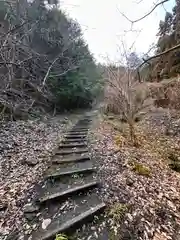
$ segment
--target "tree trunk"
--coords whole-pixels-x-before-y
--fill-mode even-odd
[[[135,129],[135,124],[133,122],[129,122],[130,137],[133,144],[133,145],[137,147],[139,144],[138,145],[138,140],[136,136]]]

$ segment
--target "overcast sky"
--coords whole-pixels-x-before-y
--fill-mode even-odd
[[[158,29],[159,21],[164,19],[165,11],[170,11],[174,5],[175,0],[171,0],[163,6],[158,7],[150,16],[139,22],[134,25],[134,29],[141,30],[141,33],[135,32],[124,33],[131,28],[130,22],[121,15],[121,12],[131,19],[134,20],[144,15],[155,5],[152,4],[159,2],[158,0],[88,0],[61,0],[61,6],[68,14],[72,18],[78,21],[83,29],[84,37],[88,44],[91,51],[99,62],[107,62],[107,58],[111,61],[119,61],[120,57],[122,38],[125,43],[127,50],[132,44],[136,38],[134,49],[139,53],[147,52],[151,44],[156,42],[156,36]]]

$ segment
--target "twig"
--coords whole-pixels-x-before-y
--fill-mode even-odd
[[[163,5],[165,3],[169,1],[170,0],[164,0],[160,2],[155,5],[148,13],[141,17],[135,20],[132,20],[125,15],[125,14],[119,11],[122,16],[126,18],[130,23],[131,21],[131,25],[132,24],[136,23],[142,20],[151,14],[159,5]]]
[[[169,49],[162,52],[158,54],[148,58],[149,59],[143,59],[144,61],[137,67],[137,71],[138,77],[139,82],[141,82],[140,70],[142,66],[146,63],[147,63],[151,60],[159,57],[163,55],[168,54],[168,53],[177,49],[180,48],[180,44],[179,44],[171,48],[169,48]]]

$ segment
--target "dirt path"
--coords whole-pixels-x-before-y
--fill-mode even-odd
[[[0,239],[7,239],[11,240],[20,239],[28,240],[33,239],[42,240],[55,239],[56,234],[65,233],[70,234],[75,233],[74,238],[80,239],[88,239],[94,235],[94,231],[87,225],[87,230],[84,234],[85,227],[81,228],[87,221],[97,219],[97,214],[101,213],[105,206],[99,195],[99,189],[98,191],[99,182],[96,175],[96,170],[89,154],[87,142],[87,134],[90,122],[89,116],[85,117],[77,122],[77,120],[80,116],[77,116],[71,121],[67,119],[55,119],[54,123],[50,122],[46,123],[31,123],[29,127],[27,123],[22,126],[20,122],[16,131],[20,136],[18,137],[20,148],[18,152],[14,145],[12,149],[23,156],[24,161],[17,160],[17,156],[14,157],[15,164],[11,158],[10,167],[13,162],[12,173],[4,170],[4,184],[1,189],[2,197],[2,204],[1,213],[3,214]],[[22,149],[24,146],[24,156]],[[79,238],[79,232],[82,237]],[[41,157],[43,153],[45,157]],[[10,204],[5,204],[9,201]],[[65,130],[68,128],[72,130]],[[24,130],[22,135],[22,129]]]
[[[71,130],[66,133],[65,137],[57,149],[52,159],[50,168],[45,173],[44,179],[37,189],[37,195],[33,202],[25,206],[25,216],[30,220],[28,224],[29,232],[28,231],[24,239],[44,240],[55,239],[57,234],[61,234],[68,233],[72,234],[79,226],[84,224],[91,219],[105,208],[105,204],[100,199],[97,194],[98,182],[92,162],[88,154],[87,141],[87,133],[90,122],[89,117],[85,117],[79,121]],[[32,228],[35,230],[31,233]]]

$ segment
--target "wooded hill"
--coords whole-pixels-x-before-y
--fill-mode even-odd
[[[180,74],[180,42],[180,1],[176,0],[176,3],[172,11],[172,13],[168,12],[167,11],[165,17],[164,21],[160,21],[159,27],[159,31],[157,34],[159,37],[157,44],[157,49],[155,53],[155,55],[161,54],[169,50],[170,50],[170,51],[158,57],[151,60],[146,64],[142,70],[143,74],[145,75],[145,79],[148,81],[160,81],[165,78],[168,78],[175,77],[179,74]],[[175,47],[177,46],[178,47],[171,51],[171,47],[172,48]]]
[[[39,111],[46,111],[50,112],[82,107],[88,107],[92,103],[95,96],[99,93],[101,86],[101,80],[99,71],[91,54],[86,43],[83,38],[81,29],[78,23],[66,16],[56,1],[47,3],[42,0],[36,0],[32,1],[22,0],[17,1],[11,0],[9,1],[0,1],[0,40],[1,44],[0,49],[0,114],[2,118],[6,112],[13,118],[25,117],[30,114],[33,115]]]

